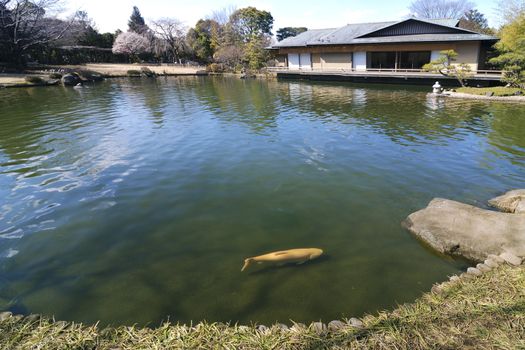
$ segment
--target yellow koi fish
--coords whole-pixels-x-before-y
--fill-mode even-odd
[[[241,272],[243,271],[254,262],[261,263],[265,262],[288,263],[292,263],[294,262],[300,264],[313,259],[317,258],[323,254],[323,250],[316,248],[301,248],[297,249],[293,249],[281,251],[273,252],[245,259],[244,261],[244,265],[241,270]]]

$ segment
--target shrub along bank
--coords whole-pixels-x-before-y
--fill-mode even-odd
[[[484,88],[470,87],[465,87],[457,88],[456,91],[460,93],[464,93],[477,95],[490,96],[525,96],[525,90],[518,88],[500,86],[498,87],[488,87]]]

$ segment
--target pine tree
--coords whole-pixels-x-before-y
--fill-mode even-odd
[[[465,13],[465,15],[461,18],[459,23],[459,27],[462,28],[480,33],[491,35],[494,34],[493,30],[489,27],[488,22],[484,15],[477,10],[473,9]]]
[[[137,6],[133,6],[133,11],[128,22],[128,27],[129,27],[128,31],[133,32],[140,34],[142,34],[147,31],[147,27],[144,19],[141,15],[140,11]]]

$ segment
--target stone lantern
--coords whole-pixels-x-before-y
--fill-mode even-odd
[[[432,85],[433,91],[433,93],[436,94],[441,94],[442,90],[441,91],[442,87],[438,81],[437,80],[433,86]]]

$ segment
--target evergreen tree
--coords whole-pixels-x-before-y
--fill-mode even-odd
[[[235,11],[231,15],[229,21],[225,26],[224,30],[223,43],[227,47],[235,47],[241,50],[228,50],[228,52],[234,52],[242,50],[241,62],[237,62],[236,66],[242,64],[254,70],[261,68],[264,64],[268,57],[265,47],[270,44],[274,19],[270,12],[259,10],[253,7],[246,7]],[[218,54],[223,52],[223,50],[219,50]]]
[[[230,17],[229,23],[227,25],[233,33],[235,42],[239,41],[246,43],[251,40],[251,39],[260,35],[272,35],[273,19],[271,13],[251,7],[247,7],[235,11]]]
[[[138,7],[134,6],[133,9],[132,13],[128,22],[128,27],[129,27],[128,31],[133,32],[140,34],[144,34],[147,30],[148,29]]]
[[[215,52],[219,46],[219,36],[221,29],[219,24],[215,20],[209,19],[204,20],[202,19],[197,22],[194,28],[190,29],[187,35],[187,40],[189,45],[192,49],[197,59],[202,62],[207,62],[211,60]]]
[[[255,71],[263,67],[269,58],[268,51],[264,48],[269,45],[269,37],[261,34],[259,35],[253,35],[251,39],[247,42],[244,48],[244,60],[247,64],[250,69]]]
[[[484,14],[475,9],[465,12],[465,15],[461,18],[459,23],[459,27],[462,28],[480,33],[488,34],[490,35],[494,34],[492,29],[489,27],[488,22],[484,15]]]
[[[276,35],[278,41],[281,41],[289,37],[293,37],[298,35],[308,30],[306,27],[285,27],[277,30]]]

